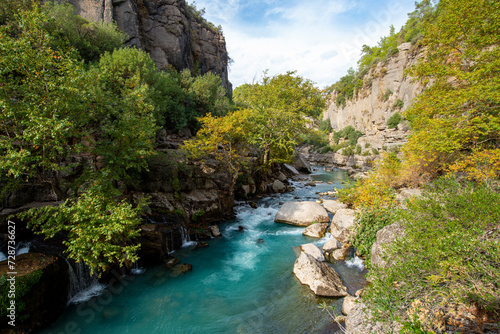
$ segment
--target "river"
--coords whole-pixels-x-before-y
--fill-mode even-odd
[[[107,287],[96,286],[82,295],[79,303],[71,305],[55,324],[41,333],[119,334],[166,333],[242,333],[334,333],[334,327],[326,312],[316,307],[324,301],[340,310],[342,299],[318,298],[295,278],[292,272],[298,245],[312,242],[321,247],[326,241],[328,236],[320,240],[302,236],[304,228],[275,223],[274,217],[282,202],[290,200],[318,200],[317,192],[323,192],[342,187],[341,182],[346,179],[345,173],[339,170],[327,172],[319,168],[312,175],[313,180],[324,181],[315,187],[305,186],[303,182],[293,182],[296,190],[290,193],[266,197],[258,202],[258,208],[252,209],[247,203],[237,203],[235,209],[236,219],[219,225],[223,237],[209,240],[209,247],[199,249],[187,246],[173,254],[183,263],[189,263],[194,267],[192,271],[177,277],[171,277],[170,270],[162,266],[135,271],[142,274],[126,277],[124,281]],[[364,271],[359,259],[355,258],[334,265],[352,294],[364,285]],[[93,294],[100,294],[84,302]],[[239,226],[245,228],[241,232]]]

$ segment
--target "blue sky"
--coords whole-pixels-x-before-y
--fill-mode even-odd
[[[277,0],[196,0],[197,9],[205,8],[205,18],[215,24],[223,27],[229,55],[234,61],[230,68],[229,78],[234,87],[247,83],[259,81],[264,71],[269,70],[267,75],[273,75],[296,69],[298,74],[317,83],[320,88],[333,84],[344,75],[349,67],[355,67],[363,44],[376,45],[381,36],[387,35],[391,24],[395,26],[397,32],[406,21],[408,13],[414,10],[414,0],[293,0],[289,1]]]

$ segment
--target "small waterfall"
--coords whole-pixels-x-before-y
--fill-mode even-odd
[[[135,275],[139,275],[143,274],[146,270],[145,268],[139,266],[139,261],[135,261],[132,266],[131,273],[131,274]]]
[[[31,242],[22,241],[18,243],[16,247],[16,255],[20,255],[22,254],[29,253],[30,248],[31,246]]]
[[[71,262],[66,259],[65,260],[68,265],[68,270],[70,281],[69,293],[68,296],[69,304],[74,303],[79,303],[87,300],[99,294],[106,287],[103,285],[98,283],[97,275],[90,275],[90,268],[81,261],[76,263],[72,261]]]
[[[7,258],[3,252],[0,252],[0,262],[6,260]]]
[[[179,224],[179,228],[182,241],[182,247],[188,247],[196,244],[197,242],[195,241],[191,241],[189,234],[187,230],[184,226],[180,225]]]

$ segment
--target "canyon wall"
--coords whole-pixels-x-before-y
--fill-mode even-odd
[[[423,87],[412,78],[404,75],[405,69],[415,64],[422,55],[418,48],[412,48],[411,43],[405,43],[398,46],[399,52],[384,62],[380,62],[367,73],[363,79],[364,85],[344,107],[335,105],[336,95],[335,91],[330,97],[327,108],[324,113],[324,119],[329,119],[334,130],[338,131],[350,125],[367,135],[373,135],[387,128],[387,120],[396,112],[404,112],[414,98],[422,92]]]
[[[208,23],[197,14],[194,9],[188,6],[184,0],[69,0],[79,15],[91,21],[108,23],[114,21],[120,30],[129,35],[126,44],[142,49],[150,54],[160,70],[172,66],[178,70],[188,68],[197,74],[202,75],[209,72],[219,75],[222,79],[224,88],[231,92],[232,86],[228,78],[228,66],[229,58],[224,37],[221,30]]]

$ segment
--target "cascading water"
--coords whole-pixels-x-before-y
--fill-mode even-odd
[[[105,289],[105,285],[98,283],[97,275],[90,275],[90,268],[82,262],[75,263],[64,258],[68,266],[68,272],[70,280],[70,285],[68,299],[69,300],[68,304],[77,304],[87,300],[99,294]]]
[[[22,241],[18,243],[16,247],[16,255],[20,255],[22,254],[29,253],[29,251],[31,246],[31,242],[23,241]]]
[[[6,260],[7,259],[6,255],[2,252],[0,252],[0,262]]]
[[[191,239],[189,233],[185,227],[181,225],[179,225],[179,229],[181,237],[182,243],[182,247],[189,247],[197,244],[197,242],[195,241],[191,241]]]
[[[245,203],[239,203],[235,208],[236,219],[219,226],[224,237],[211,239],[208,248],[183,247],[173,253],[181,262],[192,264],[192,271],[180,276],[174,276],[170,270],[164,266],[150,268],[142,275],[134,275],[123,290],[110,287],[103,295],[72,309],[60,318],[56,324],[42,333],[64,333],[67,323],[75,323],[82,334],[106,333],[110,334],[177,333],[335,333],[330,317],[316,306],[324,301],[340,310],[342,299],[328,299],[316,297],[306,286],[301,285],[291,272],[296,258],[294,249],[302,244],[311,242],[321,245],[327,240],[312,239],[302,235],[304,228],[273,222],[281,203],[290,200],[317,200],[316,192],[322,192],[341,187],[340,183],[345,174],[340,171],[329,176],[320,173],[314,177],[323,181],[333,181],[333,186],[325,183],[312,188],[295,182],[296,190],[291,193],[270,196],[258,202],[258,209],[253,209]],[[351,267],[342,262],[333,264],[348,288],[350,294],[354,294],[364,283],[360,260],[355,258],[349,260]],[[185,246],[190,242],[186,228],[179,228]],[[95,310],[93,318],[83,316],[77,310]]]

